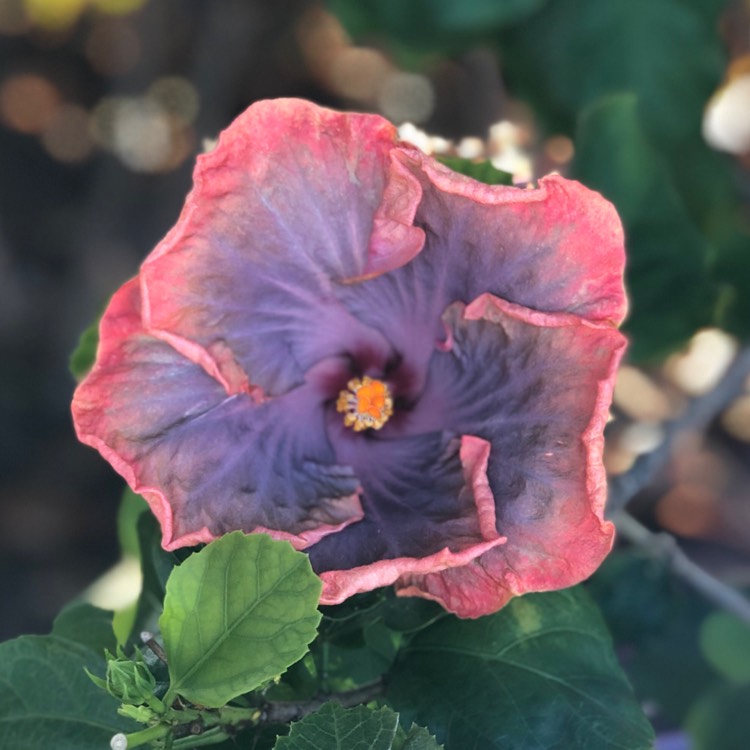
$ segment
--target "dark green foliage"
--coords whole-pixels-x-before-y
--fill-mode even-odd
[[[53,623],[51,635],[83,645],[103,657],[105,650],[115,651],[116,645],[112,624],[113,613],[83,602],[73,602],[62,610]]]
[[[750,684],[750,625],[729,612],[714,612],[705,619],[701,626],[700,635],[701,650],[706,660],[726,679],[736,684]]]
[[[274,750],[443,750],[434,738],[426,729],[413,725],[407,731],[398,725],[398,714],[385,707],[373,709],[362,706],[346,709],[332,702],[292,725],[289,735],[278,740]]]
[[[580,588],[562,592],[532,595],[516,599],[497,614],[472,621],[447,618],[416,635],[389,676],[388,702],[406,719],[428,726],[449,750],[465,748],[520,748],[596,750],[644,750],[651,747],[653,735],[616,660],[608,634],[595,607]]]
[[[750,685],[736,686],[723,685],[705,694],[694,706],[687,719],[686,725],[693,741],[692,750],[747,750],[750,733]]]
[[[96,672],[103,671],[105,657],[80,643],[55,635],[45,636],[25,636],[0,644],[0,747],[15,750],[40,750],[44,748],[59,750],[99,750],[108,747],[111,736],[117,732],[135,729],[133,723],[117,715],[117,702],[94,684],[85,673],[84,667]],[[79,610],[75,615],[69,611],[59,626],[62,631],[83,613]]]
[[[480,182],[491,185],[512,185],[512,175],[494,167],[489,160],[477,161],[455,157],[440,157],[440,161],[454,171],[472,178]]]
[[[81,335],[77,345],[69,359],[69,368],[71,373],[77,381],[82,380],[94,364],[98,343],[98,332],[99,322],[97,318]]]
[[[389,46],[405,51],[411,48],[426,52],[457,52],[480,39],[490,38],[491,32],[526,19],[549,0],[465,0],[458,2],[451,0],[414,0],[407,2],[400,0],[327,0],[328,7],[339,18],[350,33],[357,38],[376,39]]]
[[[372,710],[362,706],[349,709],[345,709],[334,703],[327,703],[320,709],[299,722],[292,725],[289,735],[278,740],[274,750],[392,750],[398,724],[398,715],[387,708]]]

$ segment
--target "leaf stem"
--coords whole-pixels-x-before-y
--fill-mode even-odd
[[[199,735],[185,737],[175,740],[172,745],[173,750],[185,750],[189,748],[208,746],[230,738],[230,735],[223,731],[222,728],[217,726]]]
[[[125,746],[127,750],[131,750],[150,742],[166,737],[172,729],[169,725],[161,723],[140,731],[124,735],[115,735],[115,737],[124,737],[127,743]]]

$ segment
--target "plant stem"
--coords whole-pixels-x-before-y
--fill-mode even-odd
[[[688,558],[679,546],[673,536],[666,533],[654,533],[626,512],[621,510],[613,514],[612,519],[616,525],[619,535],[647,550],[666,559],[669,568],[677,575],[708,599],[750,625],[750,601],[736,590],[712,575]]]
[[[127,750],[131,750],[147,743],[166,737],[171,730],[171,726],[164,724],[158,724],[143,730],[125,735],[124,736],[127,741]]]
[[[382,695],[383,685],[382,680],[377,680],[351,691],[322,695],[308,701],[298,701],[269,703],[263,706],[260,722],[268,724],[285,723],[298,720],[322,707],[327,702],[334,701],[346,708],[369,702]]]
[[[633,543],[665,558],[672,572],[684,580],[708,599],[746,622],[750,623],[750,601],[740,593],[706,571],[687,557],[679,547],[674,537],[666,533],[654,533],[630,515],[624,509],[633,497],[646,487],[670,460],[676,436],[688,430],[704,430],[741,393],[750,372],[750,346],[741,350],[717,385],[709,392],[691,401],[681,415],[666,425],[663,442],[656,449],[639,457],[627,472],[610,480],[606,512],[616,526],[619,535]]]
[[[225,732],[219,727],[215,727],[199,735],[185,737],[175,740],[172,745],[173,750],[185,750],[192,748],[209,746],[230,738],[230,735]]]
[[[665,425],[664,439],[656,449],[639,457],[628,471],[610,480],[606,510],[610,516],[627,505],[631,499],[647,486],[667,463],[670,458],[675,438],[686,430],[703,430],[741,393],[750,371],[750,347],[745,347],[735,358],[720,381],[712,390],[701,396],[692,400],[681,415]]]

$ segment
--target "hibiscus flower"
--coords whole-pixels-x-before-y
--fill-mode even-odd
[[[97,362],[75,393],[72,412],[80,440],[98,449],[136,492],[144,496],[161,523],[166,550],[206,542],[233,529],[269,534],[307,551],[323,583],[322,604],[337,603],[356,593],[394,584],[399,594],[432,598],[459,616],[474,617],[495,611],[515,595],[570,586],[591,574],[612,547],[613,527],[603,517],[606,483],[600,454],[615,372],[625,341],[615,328],[625,315],[623,235],[615,209],[599,195],[558,175],[543,178],[535,189],[485,185],[455,173],[398,139],[394,127],[378,116],[334,112],[297,99],[255,103],[222,134],[214,151],[198,158],[192,191],[176,225],[146,259],[138,275],[114,295],[101,323]]]

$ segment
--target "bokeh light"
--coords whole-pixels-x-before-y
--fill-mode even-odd
[[[114,15],[127,15],[141,8],[148,0],[90,0],[92,6],[103,13]]]
[[[698,396],[712,389],[723,375],[737,352],[738,345],[736,339],[721,330],[712,328],[701,330],[693,336],[684,350],[668,358],[665,364],[664,371],[668,379],[685,393],[691,396]]]
[[[59,161],[72,164],[83,161],[91,155],[94,145],[89,126],[89,114],[85,109],[77,105],[65,104],[59,110],[48,127],[42,134],[42,142],[45,149],[52,157]]]
[[[55,86],[47,79],[35,73],[21,73],[6,78],[0,85],[0,115],[4,124],[20,132],[30,134],[39,134],[49,127],[61,107],[61,97]]]
[[[707,104],[703,120],[703,135],[709,145],[716,149],[736,155],[750,154],[750,53],[738,58],[729,66],[725,82]]]
[[[95,21],[86,39],[84,50],[86,58],[94,70],[101,75],[110,76],[122,75],[130,71],[137,63],[141,54],[141,47],[139,38],[133,26],[127,20],[116,18],[100,18]]]
[[[158,79],[150,86],[147,93],[147,97],[157,103],[163,111],[186,124],[191,124],[197,115],[199,107],[199,97],[195,86],[185,78],[174,76],[169,76]]]
[[[407,121],[419,124],[427,120],[432,114],[435,103],[435,94],[432,84],[426,76],[414,73],[394,72],[385,79],[379,92],[378,99],[379,109],[384,116],[396,124],[400,124]]]
[[[76,22],[86,6],[88,0],[24,0],[24,7],[27,14],[32,23],[50,31],[62,31]]]
[[[623,412],[634,420],[657,422],[663,421],[674,416],[676,412],[674,399],[670,399],[665,390],[657,385],[655,381],[642,371],[630,365],[623,365],[619,370],[614,392],[614,404]]]
[[[146,98],[135,97],[121,99],[116,107],[112,133],[111,148],[123,163],[136,172],[148,172],[159,171],[171,152],[171,133],[167,113],[154,101]]]
[[[194,151],[196,138],[185,119],[192,120],[197,112],[197,95],[188,83],[182,79],[164,78],[157,82],[155,91],[164,97],[153,96],[153,87],[146,96],[124,97],[107,97],[101,100],[91,115],[91,131],[97,144],[103,148],[112,152],[122,163],[133,171],[150,173],[168,171],[177,167]]]
[[[25,33],[30,29],[31,25],[23,4],[23,0],[2,0],[0,3],[0,34],[9,35],[16,35]]]
[[[568,164],[572,159],[574,155],[574,144],[570,137],[562,135],[556,135],[547,139],[544,144],[544,152],[548,159],[555,164],[562,166]]]
[[[339,95],[354,101],[369,103],[376,102],[386,79],[393,69],[389,62],[381,52],[367,48],[348,47],[344,49],[331,60],[328,72],[328,82],[332,89]]]

